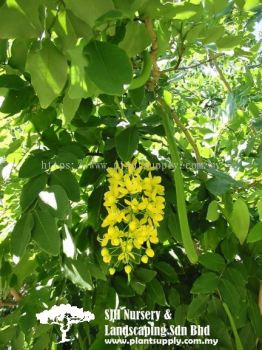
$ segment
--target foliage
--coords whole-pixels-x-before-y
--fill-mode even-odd
[[[0,167],[1,171],[0,210],[0,286],[1,296],[0,343],[3,349],[62,349],[57,343],[60,336],[57,326],[40,324],[35,316],[46,308],[66,303],[94,312],[96,319],[89,324],[82,323],[70,329],[71,349],[103,349],[104,309],[121,306],[133,309],[171,309],[174,316],[170,324],[210,324],[213,338],[219,338],[219,350],[239,349],[258,350],[262,343],[262,291],[259,308],[258,298],[262,276],[262,192],[261,179],[262,157],[261,132],[261,62],[257,29],[261,7],[258,0],[188,0],[182,1],[148,0],[1,0],[0,5],[0,141]],[[100,239],[106,231],[103,225],[108,213],[104,197],[108,191],[107,168],[114,168],[115,162],[128,162],[145,158],[154,168],[150,182],[160,178],[164,188],[165,206],[154,241],[154,251],[144,256],[152,257],[127,268],[128,277],[123,269],[109,270],[101,255]],[[203,350],[209,346],[195,347]]]

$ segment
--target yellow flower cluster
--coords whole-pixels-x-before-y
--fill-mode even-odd
[[[132,264],[147,263],[149,257],[154,257],[154,251],[150,246],[159,242],[157,235],[157,229],[159,222],[163,219],[164,203],[164,188],[161,184],[161,176],[152,176],[150,166],[144,166],[134,161],[125,163],[120,166],[117,162],[114,168],[107,168],[108,175],[109,189],[104,196],[104,205],[108,214],[103,221],[102,227],[107,229],[101,240],[102,251],[101,252],[104,262],[110,264],[109,272],[112,276],[118,267],[124,265],[125,272],[128,274],[132,271]]]

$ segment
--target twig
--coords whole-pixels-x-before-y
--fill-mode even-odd
[[[149,34],[151,41],[151,49],[150,53],[152,60],[152,73],[151,71],[152,78],[150,82],[149,80],[148,86],[149,91],[153,91],[155,87],[156,86],[160,76],[160,71],[158,66],[157,63],[158,47],[157,36],[154,30],[153,25],[152,19],[150,17],[146,17],[145,20],[145,24]]]
[[[180,120],[175,111],[173,111],[172,114],[173,117],[175,122],[183,132],[185,135],[188,141],[192,147],[195,153],[197,163],[200,164],[202,164],[203,161],[197,146],[191,134],[187,128],[185,126]]]
[[[174,67],[174,71],[178,70],[179,67],[182,61],[182,59],[183,53],[185,49],[183,45],[183,43],[182,43],[178,58],[176,65]]]
[[[96,156],[103,157],[104,154],[100,152],[86,152],[86,156]]]
[[[216,59],[214,59],[214,55],[213,52],[210,51],[210,57],[213,58],[213,62],[214,66],[218,73],[221,80],[228,91],[228,92],[232,92],[232,90],[223,72],[219,66],[216,61]]]
[[[161,74],[173,71],[179,70],[179,71],[183,70],[187,70],[196,68],[202,65],[210,62],[220,57],[224,56],[224,54],[219,54],[214,57],[210,58],[206,60],[203,60],[193,65],[189,66],[181,67],[177,67],[177,65],[173,67],[167,68],[161,71]]]

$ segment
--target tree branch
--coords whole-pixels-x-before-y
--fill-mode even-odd
[[[210,51],[210,58],[213,58],[213,63],[215,68],[218,73],[221,80],[228,91],[228,92],[232,92],[232,90],[229,83],[228,82],[223,72],[217,63],[214,55],[212,51]]]
[[[185,135],[189,143],[192,147],[195,153],[196,160],[198,164],[202,164],[203,162],[202,158],[198,149],[197,145],[194,140],[190,132],[180,120],[175,111],[172,111],[172,115],[175,122]]]
[[[102,157],[105,155],[103,153],[99,152],[86,152],[86,156],[97,156]]]
[[[220,57],[224,56],[224,54],[219,54],[211,58],[203,60],[193,65],[189,66],[181,67],[179,68],[177,65],[173,67],[167,68],[161,71],[161,74],[178,70],[187,70],[196,68],[202,65],[210,62]]]
[[[16,305],[17,304],[5,302],[1,300],[0,301],[0,308],[5,307],[15,307]]]
[[[149,91],[153,91],[158,82],[160,76],[160,72],[159,68],[157,64],[158,48],[157,36],[154,30],[153,26],[153,22],[151,18],[146,16],[145,21],[145,25],[149,34],[151,41],[151,49],[150,53],[152,60],[152,73],[151,71],[152,78],[150,82],[149,80],[148,86]]]

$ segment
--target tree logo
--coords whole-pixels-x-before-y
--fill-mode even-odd
[[[79,308],[75,306],[68,304],[62,304],[58,305],[55,305],[50,309],[36,314],[36,318],[40,321],[41,324],[54,324],[59,325],[62,336],[60,343],[65,343],[71,340],[67,338],[67,333],[71,327],[72,324],[77,324],[81,322],[88,322],[95,319],[95,315],[88,311],[83,311],[83,308]]]

